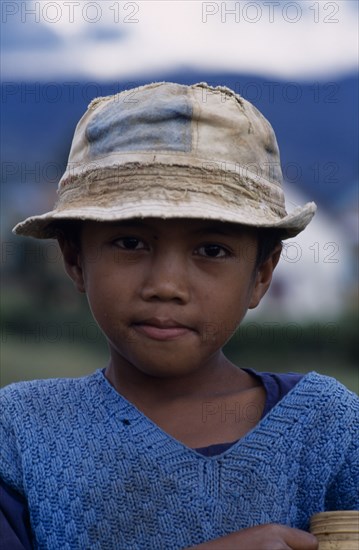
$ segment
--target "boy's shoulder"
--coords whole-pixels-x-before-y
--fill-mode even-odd
[[[358,431],[359,417],[359,398],[357,394],[350,390],[344,385],[333,377],[321,374],[315,371],[312,371],[303,377],[289,393],[287,397],[282,402],[281,414],[288,414],[288,416],[297,416],[300,410],[303,414],[309,430],[316,426],[320,430],[324,429],[328,431],[332,430],[341,432],[343,434],[351,432],[354,433]]]
[[[299,387],[302,391],[316,392],[320,398],[325,400],[335,398],[341,399],[346,396],[354,400],[354,402],[359,400],[358,394],[348,389],[342,382],[331,376],[319,373],[316,371],[312,371],[303,376],[303,388]],[[294,375],[296,373],[288,373]]]
[[[16,410],[19,412],[24,411],[30,406],[34,409],[38,408],[42,409],[47,406],[52,407],[54,406],[74,402],[78,403],[80,398],[85,399],[92,387],[98,383],[101,372],[99,370],[89,375],[76,378],[57,378],[41,379],[17,382],[10,384],[0,389],[0,400],[3,410]]]
[[[354,392],[347,388],[342,382],[331,376],[319,373],[316,371],[312,371],[304,375],[292,391],[296,389],[297,397],[303,397],[307,396],[308,401],[316,402],[325,406],[336,402],[339,404],[349,401],[355,406],[359,406],[359,396]],[[295,373],[288,373],[288,375],[299,376]]]
[[[355,403],[359,403],[359,396],[334,377],[320,373],[316,371],[311,371],[305,374],[297,372],[288,372],[282,373],[265,371],[258,373],[262,379],[265,378],[267,383],[275,384],[289,391],[283,391],[285,395],[290,395],[294,392],[295,398],[300,399],[307,397],[309,401],[325,404],[328,400],[341,402],[344,398],[351,400]],[[243,369],[249,371],[252,369]]]

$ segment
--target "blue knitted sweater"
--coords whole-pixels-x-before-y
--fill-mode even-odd
[[[8,386],[1,391],[1,442],[0,475],[4,481],[25,497],[29,505],[35,547],[40,549],[153,550],[181,549],[255,525],[273,522],[308,530],[310,516],[318,511],[341,509],[359,509],[359,398],[334,379],[313,372],[307,375],[245,436],[221,455],[206,457],[187,447],[166,433],[117,392],[98,369],[93,375],[78,379],[58,379],[19,383]]]

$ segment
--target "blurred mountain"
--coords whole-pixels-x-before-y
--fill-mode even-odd
[[[243,74],[211,74],[184,70],[180,72],[129,82],[3,82],[1,86],[2,108],[2,124],[1,147],[3,162],[3,184],[15,185],[33,179],[49,181],[55,186],[56,172],[60,176],[66,162],[75,125],[93,97],[111,94],[151,81],[160,80],[174,81],[187,84],[203,81],[213,85],[227,85],[257,106],[273,125],[278,139],[285,178],[309,198],[316,201],[330,212],[335,212],[337,204],[343,196],[352,196],[350,191],[358,180],[358,105],[355,100],[358,95],[358,78],[352,75],[329,82],[293,82],[266,79]]]
[[[20,52],[31,48],[34,52],[38,49],[44,48],[53,50],[62,46],[62,39],[46,25],[39,25],[39,17],[35,11],[42,12],[39,10],[34,10],[30,16],[31,4],[28,0],[16,3],[4,2],[0,23],[1,27],[1,44],[2,54],[12,51],[16,51]],[[28,10],[27,16],[25,11]]]

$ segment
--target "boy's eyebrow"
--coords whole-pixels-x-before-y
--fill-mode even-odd
[[[233,236],[233,235],[241,232],[240,227],[236,227],[236,224],[222,224],[210,223],[207,225],[205,225],[193,230],[193,235],[198,235],[206,233],[218,234],[226,236]],[[139,227],[151,230],[155,230],[154,225],[144,220],[138,219],[129,219],[111,223],[111,227],[113,230],[118,229],[129,227]]]
[[[128,228],[139,229],[143,229],[156,232],[156,225],[148,221],[143,220],[139,219],[130,219],[128,220],[123,220],[116,222],[110,222],[109,227],[109,231],[117,231]],[[220,233],[222,231],[217,231],[214,225],[208,229],[206,227],[193,230],[193,234],[198,234],[208,232],[208,231]]]
[[[223,235],[228,236],[232,235],[238,231],[239,233],[239,228],[237,229],[231,226],[227,227],[228,226],[220,226],[213,224],[215,225],[209,225],[198,229],[194,231],[195,234],[206,233],[215,233]]]
[[[123,220],[115,222],[111,222],[111,228],[114,229],[125,227],[130,227],[139,226],[148,228],[152,228],[151,225],[139,219],[130,219],[128,220]]]

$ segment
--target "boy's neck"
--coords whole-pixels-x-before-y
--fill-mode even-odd
[[[105,376],[119,393],[129,401],[139,406],[156,407],[160,404],[164,406],[177,400],[183,400],[194,401],[222,396],[226,396],[256,387],[258,383],[254,378],[229,361],[221,350],[219,353],[199,369],[187,375],[172,377],[159,377],[151,376],[138,370],[122,358],[113,355],[105,372]]]
[[[130,365],[119,364],[111,361],[106,370],[106,376],[118,392],[167,434],[191,448],[198,448],[238,440],[254,427],[253,419],[240,418],[232,411],[247,410],[247,406],[256,407],[258,414],[255,423],[259,421],[265,404],[265,390],[256,379],[227,360],[221,351],[217,357],[190,375],[172,378],[161,378],[147,375]],[[223,411],[227,411],[223,422]]]

